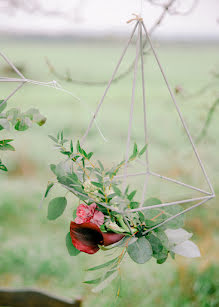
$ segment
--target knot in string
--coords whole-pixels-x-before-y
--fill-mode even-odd
[[[130,22],[137,21],[142,22],[143,20],[143,18],[139,15],[133,13],[132,15],[136,17],[134,18],[133,18],[127,21],[127,23],[132,23]]]

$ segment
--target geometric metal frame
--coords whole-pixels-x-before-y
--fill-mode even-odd
[[[126,222],[125,213],[135,212],[181,204],[197,201],[199,202],[175,215],[171,216],[161,223],[144,232],[146,233],[191,210],[205,203],[209,200],[215,197],[214,190],[199,155],[194,142],[184,119],[167,79],[158,57],[154,48],[147,30],[142,18],[141,18],[136,15],[136,23],[128,41],[109,81],[102,97],[94,113],[92,113],[92,118],[84,135],[81,140],[81,144],[83,144],[88,134],[94,123],[96,124],[96,118],[114,78],[115,78],[117,72],[129,46],[136,31],[138,28],[138,36],[136,46],[136,54],[134,70],[134,75],[132,89],[132,97],[131,101],[129,122],[124,171],[123,175],[116,175],[114,179],[123,178],[123,190],[125,189],[127,178],[134,176],[144,176],[145,178],[141,204],[139,208],[133,209],[127,209],[124,211],[114,208],[113,210],[123,215]],[[131,134],[133,115],[133,111],[135,100],[136,81],[139,58],[141,62],[141,74],[142,80],[143,102],[144,128],[145,144],[149,145],[147,130],[147,120],[145,88],[144,71],[144,64],[142,35],[142,31],[144,31],[148,42],[158,65],[176,109],[194,152],[207,183],[210,189],[210,193],[201,189],[174,179],[158,174],[150,170],[149,165],[148,148],[145,153],[145,163],[142,162],[145,168],[145,172],[130,174],[127,167],[128,161],[128,156],[130,145]],[[143,207],[144,200],[149,176],[154,176],[200,192],[205,196],[163,203],[151,206]],[[0,77],[0,82],[11,82],[20,83],[0,105],[0,107],[6,103],[25,83],[29,83],[52,87],[70,94],[79,100],[80,100],[68,91],[58,86],[56,81],[46,82],[42,82],[26,79],[23,75],[9,59],[0,51],[0,57],[2,57],[18,75],[21,78],[14,78]],[[101,205],[110,209],[110,206],[101,203]],[[66,188],[70,189],[72,188],[66,187]]]
[[[175,98],[161,64],[156,52],[154,48],[147,30],[142,18],[136,15],[136,23],[128,41],[116,66],[97,107],[81,140],[81,143],[84,144],[89,132],[93,125],[110,87],[115,77],[135,33],[138,29],[138,36],[136,44],[136,55],[134,69],[134,74],[132,88],[132,96],[131,101],[129,121],[127,141],[124,170],[124,174],[115,176],[114,178],[119,178],[123,179],[123,192],[126,186],[127,177],[138,176],[144,176],[145,178],[144,185],[140,207],[135,209],[127,209],[123,211],[116,209],[116,211],[125,216],[126,213],[135,212],[164,207],[197,201],[199,202],[175,215],[172,216],[161,223],[146,231],[146,233],[193,209],[205,203],[209,200],[215,197],[214,190],[197,150],[189,130],[178,105]],[[148,149],[146,150],[145,157],[145,162],[141,163],[145,166],[145,171],[132,174],[128,173],[128,168],[127,168],[132,126],[133,114],[135,99],[136,82],[139,59],[140,57],[141,65],[141,71],[143,102],[144,124],[144,131],[145,143],[149,146],[147,130],[147,120],[146,101],[145,90],[144,67],[143,47],[142,38],[143,37],[142,32],[144,31],[146,38],[158,65],[169,92],[171,98],[174,104],[184,129],[190,142],[202,172],[209,187],[210,193],[204,190],[171,178],[152,172],[149,167]],[[179,185],[201,192],[204,196],[170,202],[164,203],[151,206],[143,207],[148,179],[149,176],[155,176],[167,181],[173,182]],[[102,202],[101,205],[105,206]]]

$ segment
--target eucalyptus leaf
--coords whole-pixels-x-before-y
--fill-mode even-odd
[[[142,264],[146,262],[151,259],[153,253],[151,245],[148,240],[144,237],[140,237],[132,244],[128,246],[127,251],[130,257],[133,261],[137,263]]]
[[[150,243],[153,251],[153,255],[158,254],[163,250],[163,245],[159,238],[154,235],[151,233],[149,233],[146,237],[146,238]]]
[[[49,205],[48,206],[48,213],[47,218],[50,220],[54,220],[61,216],[63,213],[67,205],[67,201],[65,197],[57,197],[50,201]]]
[[[145,219],[153,221],[152,225],[153,227],[153,223],[156,225],[163,222],[168,218],[173,216],[179,213],[183,210],[181,206],[179,205],[173,205],[169,206],[154,208],[152,208],[144,211]],[[181,215],[168,222],[164,225],[161,227],[164,229],[168,228],[172,228],[174,229],[182,227],[184,223],[184,217],[185,216]],[[150,206],[157,205],[162,203],[159,199],[155,198],[150,198],[144,202],[144,206]]]

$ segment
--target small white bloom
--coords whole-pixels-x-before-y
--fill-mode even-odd
[[[97,188],[92,184],[90,180],[86,180],[83,185],[84,189],[85,192],[88,193],[92,193],[97,192]]]
[[[177,245],[185,241],[190,239],[192,237],[192,233],[190,233],[185,230],[181,228],[177,229],[167,229],[165,230],[165,234],[167,235],[170,245]]]
[[[201,256],[200,251],[197,245],[191,241],[189,240],[188,240],[173,247],[172,248],[171,250],[175,253],[185,257],[192,258],[200,257]]]
[[[106,187],[105,193],[107,196],[114,193],[114,191],[112,187]]]

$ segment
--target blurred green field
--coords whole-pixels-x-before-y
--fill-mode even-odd
[[[7,136],[15,137],[16,152],[6,153],[2,156],[10,171],[7,175],[0,173],[0,287],[35,287],[48,290],[52,293],[72,298],[82,297],[85,306],[110,306],[114,303],[116,284],[97,295],[92,293],[90,287],[81,283],[90,277],[84,269],[104,261],[104,254],[100,252],[94,256],[84,255],[71,259],[65,248],[65,236],[68,231],[73,209],[77,204],[75,199],[68,194],[68,208],[65,213],[58,221],[50,222],[46,219],[48,201],[44,203],[43,208],[39,210],[39,204],[48,180],[53,178],[48,164],[58,162],[62,157],[54,150],[52,142],[48,138],[48,134],[55,134],[63,128],[66,136],[75,140],[83,135],[93,112],[105,87],[95,86],[82,86],[61,81],[49,72],[45,59],[46,56],[60,73],[64,73],[68,69],[74,79],[85,80],[108,80],[122,49],[122,44],[109,42],[71,42],[3,39],[1,43],[3,52],[17,65],[23,69],[25,77],[40,81],[49,81],[56,79],[66,89],[72,92],[81,99],[82,103],[65,93],[54,89],[27,84],[10,100],[9,107],[20,107],[23,111],[33,106],[38,108],[48,119],[46,125],[41,128],[35,127],[23,133],[7,132]],[[188,259],[178,256],[175,261],[170,259],[163,265],[157,265],[153,260],[143,265],[138,265],[127,259],[121,270],[122,278],[121,294],[116,306],[139,306],[198,307],[219,306],[219,269],[218,258],[219,248],[218,222],[217,215],[219,211],[216,199],[188,214],[185,229],[194,232],[193,240],[199,245],[202,255],[200,259]],[[149,54],[145,63],[149,134],[151,146],[149,153],[153,170],[206,189],[206,184],[196,162],[153,58]],[[87,144],[107,166],[121,160],[124,156],[127,132],[132,78],[132,74],[112,86],[97,120],[97,122],[108,142],[104,142],[95,127],[91,130]],[[183,96],[194,93],[211,80],[211,71],[218,70],[218,45],[163,45],[155,44],[172,87],[179,85],[184,89]],[[198,137],[209,109],[216,97],[216,87],[201,95],[188,99],[179,96],[178,100],[194,139]],[[216,112],[213,118],[206,137],[197,146],[217,195],[219,191],[218,175],[219,171],[218,155],[219,147],[218,138],[219,128]],[[137,102],[134,113],[132,140],[143,146],[143,130],[140,83],[137,84]],[[150,194],[172,200],[176,197],[183,197],[188,191],[179,191],[175,186],[169,185],[162,187],[160,182],[151,181]],[[125,59],[120,72],[125,71],[134,56],[134,47],[132,46]],[[14,76],[0,60],[0,75]],[[3,98],[15,85],[0,84]],[[51,193],[51,198],[66,192],[60,189]],[[139,185],[143,184],[140,179],[133,184]]]

